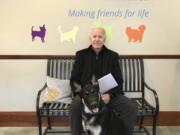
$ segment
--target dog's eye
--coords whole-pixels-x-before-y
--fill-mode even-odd
[[[91,93],[95,92],[93,91],[95,90],[91,89]]]
[[[85,91],[85,95],[88,95],[90,93],[87,91]]]

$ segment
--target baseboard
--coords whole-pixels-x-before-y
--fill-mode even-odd
[[[0,112],[0,126],[3,127],[21,127],[19,126],[30,127],[37,126],[37,120],[36,113],[34,112]],[[167,111],[165,112],[160,112],[158,116],[157,125],[162,126],[180,126],[180,113],[179,111],[173,112]],[[69,125],[69,121],[68,118],[57,118],[53,120],[53,124],[59,126],[65,126]],[[146,118],[145,121],[145,125],[151,125],[152,122],[150,118]],[[45,118],[43,121],[44,126],[47,122]]]
[[[37,123],[37,119],[36,112],[0,112],[0,127],[6,127],[10,126],[15,127],[24,127],[28,126],[29,127],[33,127],[38,125]],[[69,121],[67,117],[65,118],[56,118],[52,120],[53,124],[53,125],[62,126],[66,126],[70,123],[67,121]],[[47,125],[47,119],[43,119],[43,125]]]

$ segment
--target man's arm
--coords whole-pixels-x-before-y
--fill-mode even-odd
[[[118,86],[110,90],[109,93],[111,97],[115,96],[117,92],[118,93],[123,94],[122,88],[123,84],[122,74],[121,71],[119,63],[119,55],[117,54],[113,56],[112,64],[112,68],[111,72],[113,76],[118,84]]]
[[[81,61],[81,57],[79,53],[77,51],[75,58],[75,60],[71,74],[70,83],[72,91],[75,93],[79,92],[81,88],[81,84],[80,81],[82,73],[81,71],[82,71],[80,67],[81,67],[82,62]]]

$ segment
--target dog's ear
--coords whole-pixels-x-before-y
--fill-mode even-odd
[[[83,91],[81,85],[75,82],[73,82],[73,87],[75,88],[73,88],[75,93],[78,94],[82,99],[83,95]]]
[[[43,24],[43,29],[47,29],[45,27],[45,24]]]
[[[92,85],[98,85],[98,83],[95,75],[92,75],[92,77],[91,81]]]
[[[93,86],[99,93],[99,85],[97,84],[98,85],[93,85]]]

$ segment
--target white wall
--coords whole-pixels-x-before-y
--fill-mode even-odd
[[[163,111],[180,111],[180,60],[169,60],[163,59],[165,60],[146,60],[145,63],[146,79],[148,83],[152,88],[156,89],[160,100],[160,110]]]
[[[78,50],[85,47],[89,44],[87,32],[88,34],[91,27],[95,26],[95,24],[99,23],[105,27],[109,28],[109,32],[113,39],[107,38],[109,39],[107,44],[109,48],[116,50],[119,54],[152,54],[156,55],[163,54],[179,54],[180,48],[180,40],[179,36],[180,28],[180,14],[178,13],[180,5],[180,0],[103,0],[81,0],[56,0],[50,1],[46,0],[1,0],[0,3],[0,54],[44,54],[56,55],[73,54]],[[107,13],[111,11],[121,11],[123,15],[115,17],[106,15],[99,18],[91,18],[87,15],[72,16],[68,15],[70,10],[74,11],[95,12],[97,16],[99,10],[106,11]],[[144,24],[146,27],[144,33],[142,42],[128,42],[128,38],[125,31],[127,27],[130,27],[137,30],[140,25]],[[75,36],[75,43],[70,40],[60,41],[62,37],[58,30],[58,26],[61,26],[63,33],[70,31],[75,26],[79,27],[79,30]],[[31,31],[33,25],[35,30],[39,31],[39,26],[42,26],[44,23],[46,27],[45,43],[41,42],[40,38],[36,37],[34,42],[32,42]],[[143,11],[149,13],[142,18],[138,16],[139,11]],[[130,13],[134,13],[132,16],[126,17],[127,10]]]
[[[0,111],[35,111],[37,91],[41,88],[46,80],[46,60],[0,60]],[[160,100],[160,111],[180,111],[180,86],[179,82],[180,78],[180,60],[156,60],[145,60],[146,81],[152,88],[156,89]]]
[[[0,24],[0,55],[7,54],[39,55],[73,55],[75,51],[85,47],[89,44],[88,36],[88,32],[95,22],[100,21],[104,25],[113,27],[112,33],[113,37],[112,39],[107,41],[107,46],[111,49],[115,50],[120,54],[126,55],[131,54],[168,55],[174,54],[177,55],[180,53],[180,40],[179,36],[180,30],[180,15],[178,12],[180,5],[180,0],[110,0],[101,0],[97,1],[79,0],[75,1],[69,0],[64,1],[56,0],[52,1],[36,0],[27,1],[21,0],[2,0],[0,6],[0,15],[1,19]],[[37,91],[42,87],[46,79],[46,60],[0,60],[0,111],[35,111],[35,103]],[[180,87],[179,83],[180,77],[180,60],[153,60],[145,60],[146,78],[148,83],[157,90],[160,100],[161,111],[180,111],[180,101],[179,97],[180,93]],[[82,10],[89,11],[94,11],[97,13],[99,9],[111,11],[121,10],[125,14],[126,10],[136,11],[135,15],[131,17],[112,17],[90,18],[87,16],[68,16],[69,10]],[[124,29],[128,26],[136,28],[141,24],[146,25],[146,30],[144,34],[144,40],[140,43],[129,43]],[[61,25],[64,32],[72,29],[72,27],[77,25],[79,28],[75,44],[71,41],[61,42],[58,30],[58,25]],[[31,27],[35,25],[35,29],[39,30],[38,26],[44,24],[45,24],[47,29],[46,34],[45,43],[41,43],[39,38],[32,42],[31,35]],[[140,19],[137,15],[138,11],[144,9],[149,12],[148,16]]]
[[[35,105],[37,92],[43,85],[46,79],[46,60],[0,60],[0,111],[34,111],[35,109]]]

